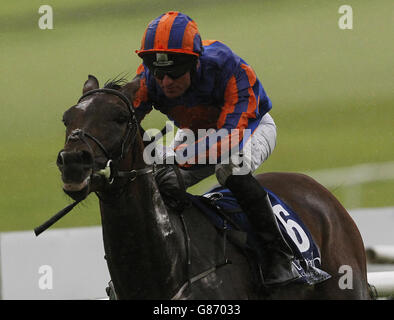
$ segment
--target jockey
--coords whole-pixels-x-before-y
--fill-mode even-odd
[[[264,261],[260,267],[265,285],[270,286],[288,283],[301,277],[292,262],[294,258],[292,251],[284,239],[277,223],[268,195],[251,173],[255,171],[271,154],[276,144],[276,127],[273,119],[269,114],[272,104],[254,71],[246,62],[220,41],[212,40],[202,41],[196,23],[189,17],[179,12],[172,11],[161,15],[149,24],[142,39],[140,50],[135,51],[143,61],[136,72],[140,84],[133,101],[137,116],[141,120],[154,108],[166,115],[179,129],[171,146],[186,187],[193,185],[215,173],[219,183],[231,191],[248,217],[264,250]],[[166,166],[166,170],[158,173],[156,179],[161,188],[167,184],[170,188],[177,184],[177,178],[172,166]],[[189,143],[184,141],[186,131],[196,133],[205,128],[206,135],[201,136]],[[226,146],[239,151],[235,157],[223,151]],[[221,131],[220,141],[212,141],[212,136]],[[177,156],[182,155],[186,161],[180,161]],[[168,151],[165,157],[170,158]]]

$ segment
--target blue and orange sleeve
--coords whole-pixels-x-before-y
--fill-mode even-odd
[[[197,163],[209,163],[209,159],[216,158],[216,164],[222,161],[225,155],[221,153],[224,150],[228,156],[231,149],[237,146],[240,151],[242,147],[245,129],[249,128],[253,131],[255,124],[251,126],[251,122],[255,123],[255,119],[259,116],[260,88],[260,84],[252,68],[245,63],[241,63],[239,67],[230,77],[225,87],[224,98],[224,104],[217,122],[217,130],[228,133],[224,136],[220,135],[220,139],[215,139],[215,133],[208,134],[195,142],[194,151],[194,158],[189,160],[182,167],[187,168]],[[179,149],[185,148],[185,145],[179,145]]]
[[[217,123],[217,128],[235,129],[239,129],[242,134],[244,129],[248,128],[250,120],[255,119],[259,116],[259,107],[260,99],[259,94],[260,86],[254,71],[249,65],[242,63],[236,73],[232,75],[227,83],[224,96],[225,102]]]

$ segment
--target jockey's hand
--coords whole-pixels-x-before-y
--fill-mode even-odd
[[[178,189],[177,177],[174,171],[173,165],[161,165],[154,174],[156,182],[160,190],[160,192],[169,191],[173,190]]]
[[[185,200],[183,196],[181,196],[185,194],[185,189],[182,189],[183,182],[179,181],[176,173],[174,169],[174,165],[164,165],[157,170],[155,174],[155,178],[161,194],[166,204],[175,209],[180,210],[184,207],[184,202]]]

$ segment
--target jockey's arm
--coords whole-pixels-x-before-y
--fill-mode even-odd
[[[177,154],[182,154],[186,148],[188,152],[187,161],[180,166],[184,168],[189,168],[194,164],[204,163],[217,164],[221,162],[235,148],[242,149],[244,137],[247,129],[254,131],[262,118],[260,113],[259,106],[260,97],[258,90],[256,95],[255,89],[257,79],[254,72],[251,67],[245,64],[241,64],[239,68],[228,78],[224,93],[224,102],[221,112],[217,121],[217,127],[215,132],[208,132],[204,137],[199,137],[192,148],[188,145],[181,144],[176,147]],[[217,140],[220,135],[220,141]]]

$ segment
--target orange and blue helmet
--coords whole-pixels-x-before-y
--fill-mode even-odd
[[[177,53],[198,56],[202,55],[203,48],[201,38],[196,23],[188,16],[177,11],[171,11],[161,15],[154,20],[150,22],[145,32],[141,42],[141,49],[135,52],[141,57],[148,53],[163,52],[176,54]]]

